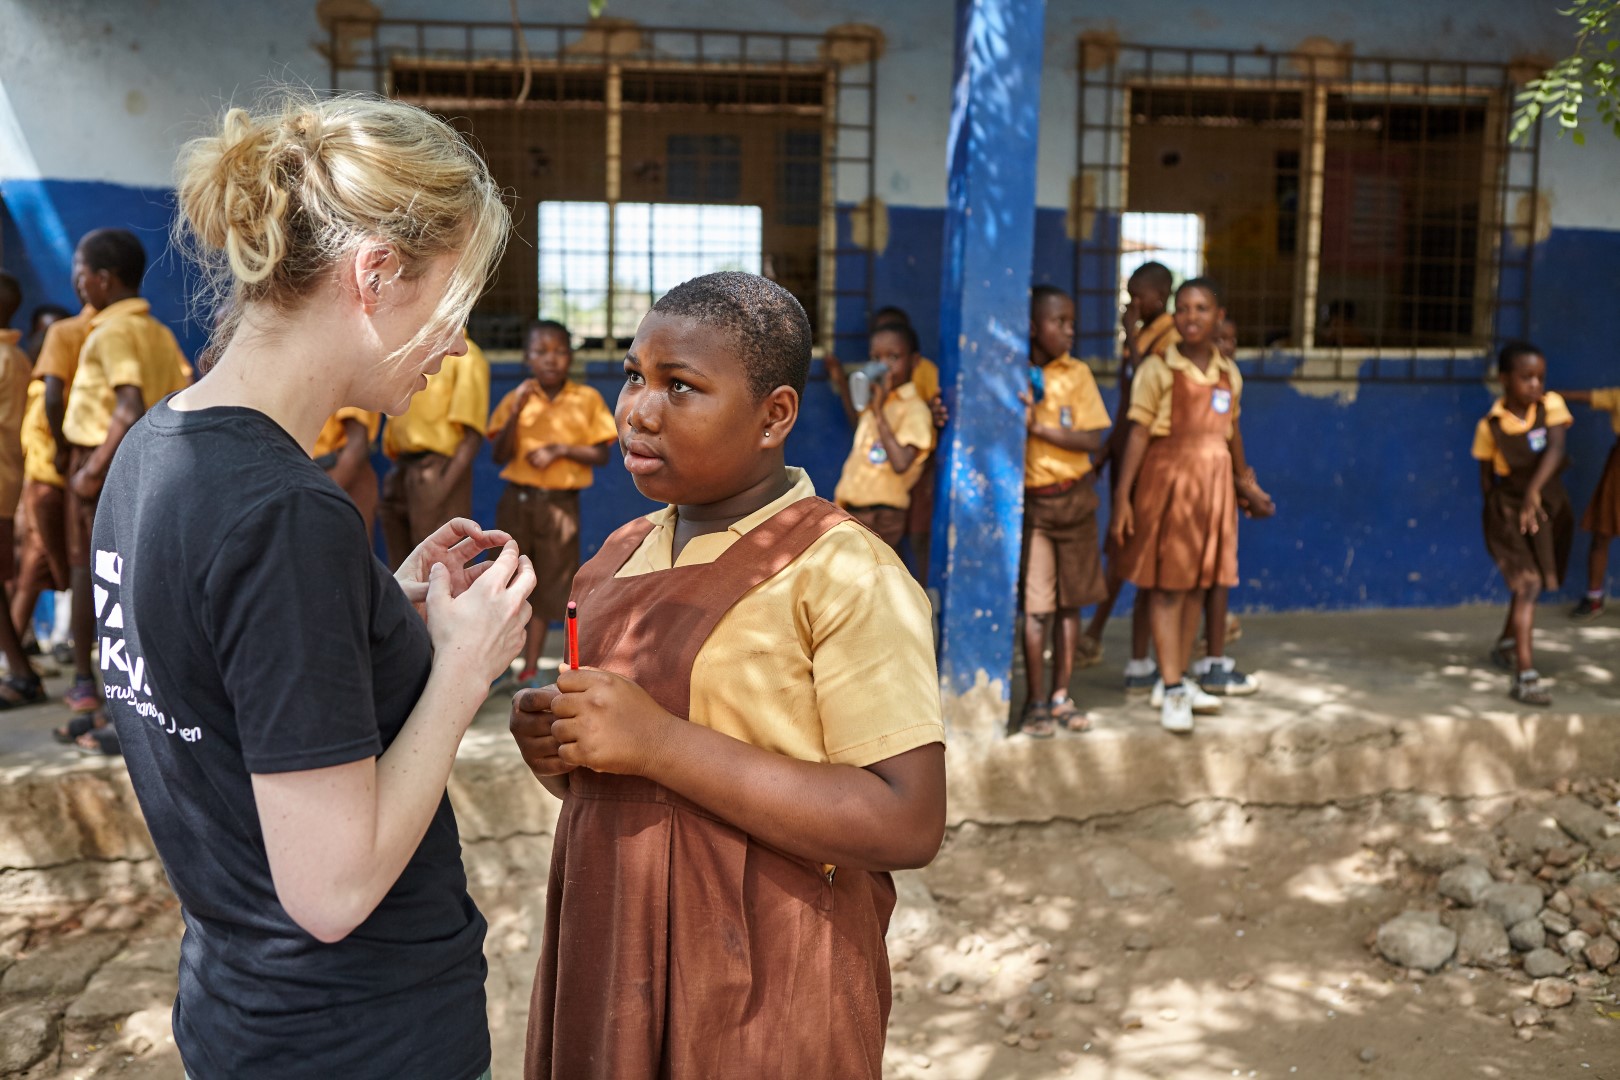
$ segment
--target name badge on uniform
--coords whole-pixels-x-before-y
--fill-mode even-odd
[[[888,456],[886,450],[881,442],[875,442],[870,448],[868,454],[868,461],[874,465],[885,465],[888,461]]]
[[[1546,449],[1547,443],[1547,430],[1543,428],[1537,428],[1528,432],[1528,443],[1532,452],[1540,453]]]
[[[1069,406],[1063,406],[1060,408],[1059,419],[1060,426],[1065,429],[1072,429],[1073,425],[1073,409]]]
[[[1232,407],[1232,395],[1229,389],[1217,387],[1213,390],[1211,402],[1213,411],[1218,414],[1228,414]]]

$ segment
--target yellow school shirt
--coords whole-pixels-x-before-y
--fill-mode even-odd
[[[1596,409],[1609,412],[1611,416],[1611,423],[1616,435],[1620,435],[1620,387],[1595,389],[1591,393],[1591,406]]]
[[[27,385],[25,408],[20,436],[23,458],[23,471],[25,480],[64,489],[65,482],[55,469],[54,458],[56,446],[44,410],[44,383],[42,379],[34,379]]]
[[[802,760],[864,767],[944,738],[929,602],[896,554],[866,528],[851,520],[832,527],[783,570],[748,592],[722,617],[697,654],[690,679],[690,720],[769,751]],[[696,537],[673,559],[676,510],[672,506],[648,516],[655,527],[615,576],[622,578],[680,566],[713,562],[739,538],[785,508],[816,493],[806,473],[790,467],[794,485],[786,494],[722,532]]]
[[[1530,418],[1534,411],[1522,420],[1508,410],[1503,399],[1497,399],[1489,412],[1476,426],[1471,456],[1476,460],[1492,462],[1496,476],[1509,476],[1511,470],[1506,460],[1497,448],[1491,428],[1491,419],[1498,418],[1504,435],[1521,435],[1531,430]],[[1574,418],[1561,395],[1550,391],[1545,393],[1542,404],[1542,422],[1545,427],[1571,426]]]
[[[96,447],[106,440],[112,412],[115,407],[117,386],[139,387],[146,408],[188,384],[191,370],[172,332],[150,315],[150,306],[144,298],[133,297],[111,304],[90,318],[90,331],[82,348],[62,429],[69,442],[82,447]]]
[[[1148,427],[1151,437],[1170,435],[1174,376],[1179,371],[1197,384],[1212,386],[1218,383],[1223,371],[1227,376],[1231,390],[1231,399],[1227,437],[1231,438],[1231,423],[1239,418],[1243,379],[1235,361],[1218,353],[1214,354],[1207,370],[1201,371],[1193,363],[1182,356],[1175,345],[1170,345],[1164,357],[1153,356],[1145,359],[1135,376],[1127,418],[1134,423]]]
[[[91,328],[91,320],[97,313],[95,308],[85,305],[79,313],[59,320],[48,327],[33,372],[35,379],[53,375],[63,381],[65,390],[72,385],[83,346]]]
[[[466,428],[482,432],[489,412],[490,368],[482,350],[468,338],[466,354],[459,356],[446,356],[439,372],[428,377],[427,387],[414,396],[406,412],[390,419],[384,431],[383,448],[388,457],[427,452],[451,457],[461,442]]]
[[[43,378],[53,376],[63,381],[64,404],[68,398],[84,342],[90,330],[90,321],[97,311],[86,304],[79,313],[59,320],[48,327],[33,371],[34,381],[29,385],[21,435],[25,479],[61,488],[65,487],[65,481],[56,471],[54,461],[56,445],[45,410]]]
[[[883,404],[883,413],[897,442],[917,450],[911,465],[901,474],[890,466],[886,451],[879,436],[876,412],[869,406],[859,417],[851,451],[844,464],[833,498],[838,505],[848,507],[886,506],[904,510],[910,506],[911,493],[934,445],[934,431],[931,410],[914,383],[907,382],[887,396]]]
[[[940,373],[936,364],[930,359],[924,357],[915,362],[910,382],[916,388],[919,398],[927,405],[940,395]]]
[[[346,421],[357,420],[364,426],[368,444],[375,441],[381,426],[381,414],[354,407],[343,407],[333,414],[323,426],[311,451],[311,458],[320,458],[340,450],[347,445]]]
[[[1081,431],[1093,431],[1109,428],[1111,422],[1090,367],[1066,354],[1043,365],[1044,396],[1034,407],[1035,423]],[[1082,478],[1093,470],[1089,452],[1065,449],[1032,435],[1026,438],[1025,488],[1035,488]]]
[[[1161,357],[1166,356],[1170,347],[1180,343],[1181,338],[1174,325],[1173,316],[1169,313],[1162,313],[1154,321],[1141,329],[1138,339],[1139,352],[1144,360],[1150,355]]]
[[[499,475],[508,482],[551,490],[580,490],[592,485],[592,467],[561,457],[542,470],[528,463],[527,454],[542,446],[555,444],[585,447],[618,440],[617,423],[600,394],[593,387],[567,380],[554,398],[547,396],[531,378],[504,396],[488,420],[487,437],[493,441],[509,422],[519,396],[527,388],[533,388],[515,421],[518,425],[512,458]]]
[[[32,365],[27,355],[19,346],[21,330],[0,330],[0,518],[9,518],[15,514],[21,492],[23,480],[23,454],[20,435]]]

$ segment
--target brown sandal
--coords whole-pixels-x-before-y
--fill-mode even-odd
[[[1020,720],[1018,731],[1034,739],[1049,739],[1054,737],[1056,731],[1050,708],[1043,703],[1031,702],[1026,704]]]
[[[1072,700],[1066,697],[1060,700],[1054,697],[1050,702],[1048,708],[1053,723],[1070,733],[1079,734],[1089,731],[1092,725],[1091,717],[1077,707]]]

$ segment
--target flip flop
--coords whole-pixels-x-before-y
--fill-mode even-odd
[[[1049,712],[1054,724],[1071,733],[1078,734],[1089,731],[1092,725],[1091,717],[1076,706],[1072,699],[1066,698],[1059,700],[1054,698],[1049,704]]]
[[[52,730],[52,736],[58,742],[64,744],[74,744],[82,736],[94,729],[94,717],[91,713],[72,718],[65,727],[57,727]]]
[[[1020,720],[1018,731],[1033,739],[1052,739],[1056,731],[1049,707],[1043,703],[1033,702],[1026,704]]]
[[[116,757],[122,756],[120,743],[115,730],[110,726],[92,729],[76,740],[75,745],[79,752],[86,755]]]
[[[47,696],[41,680],[36,676],[32,677],[16,675],[9,675],[0,680],[0,711],[35,704],[46,700]]]

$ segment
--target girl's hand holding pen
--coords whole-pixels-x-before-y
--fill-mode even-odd
[[[550,703],[553,718],[549,734],[558,741],[557,756],[570,766],[584,766],[596,772],[648,776],[674,724],[685,723],[661,708],[644,690],[626,678],[597,668],[564,671],[558,677],[555,696]]]

